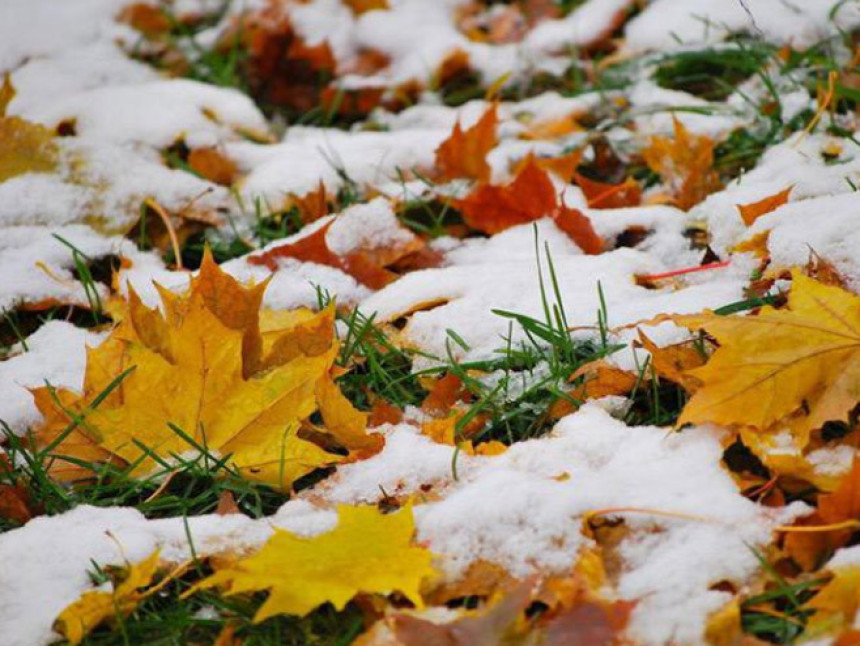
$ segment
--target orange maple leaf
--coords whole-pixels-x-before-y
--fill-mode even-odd
[[[496,106],[492,105],[477,123],[464,131],[459,122],[454,127],[452,133],[436,150],[435,164],[443,181],[458,178],[466,178],[484,182],[489,181],[491,169],[486,160],[487,153],[497,145],[496,128],[498,122]]]
[[[199,148],[191,150],[188,157],[188,165],[195,172],[211,182],[228,187],[233,183],[238,171],[236,164],[216,148],[209,148]]]
[[[612,184],[597,181],[584,176],[577,172],[573,172],[573,178],[585,195],[589,208],[601,208],[605,209],[637,206],[641,203],[642,189],[638,182],[630,176],[622,184]]]
[[[534,162],[538,167],[553,174],[566,183],[570,182],[576,171],[582,159],[583,154],[582,150],[575,150],[571,152],[563,155],[551,157],[537,157],[531,153],[514,164],[512,171],[515,175],[522,171],[530,162]]]
[[[578,210],[559,204],[555,189],[547,173],[538,166],[532,157],[511,183],[502,186],[486,185],[479,186],[463,199],[454,201],[455,206],[460,210],[467,225],[471,228],[485,233],[494,234],[516,225],[534,221],[543,217],[552,217],[556,224],[587,254],[598,254],[602,249],[602,241],[592,228],[590,220]]]
[[[786,188],[786,189],[755,202],[741,205],[736,205],[739,211],[742,219],[747,226],[751,226],[758,218],[780,207],[787,203],[793,186]]]
[[[310,234],[294,242],[275,247],[261,254],[247,258],[250,264],[263,265],[274,271],[278,268],[277,258],[291,258],[304,262],[311,262],[336,268],[352,276],[359,282],[373,289],[380,289],[395,279],[398,275],[386,268],[408,255],[420,250],[424,243],[415,237],[412,243],[396,248],[385,248],[363,249],[341,255],[333,252],[326,243],[326,233],[334,222],[333,219]]]
[[[860,517],[860,459],[855,457],[851,469],[842,479],[837,487],[832,493],[819,495],[817,501],[817,511],[797,523],[798,527],[810,526],[835,525],[848,521],[857,521]],[[791,532],[787,534],[784,545],[786,550],[797,563],[807,570],[813,570],[820,566],[836,549],[847,544],[857,528],[844,528],[830,531],[812,532]]]
[[[649,145],[642,152],[643,158],[650,169],[659,174],[670,190],[678,207],[687,210],[699,202],[720,186],[720,180],[713,168],[714,157],[713,153],[714,143],[710,137],[690,133],[678,119],[674,119],[674,138],[659,136],[651,137]]]

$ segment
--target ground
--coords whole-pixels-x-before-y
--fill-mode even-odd
[[[860,6],[852,0],[514,0],[5,0],[0,7],[0,620],[2,644],[210,644],[412,646],[499,644],[855,644],[860,638],[860,459],[860,296],[860,141]]]

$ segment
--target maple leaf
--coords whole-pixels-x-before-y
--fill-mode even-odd
[[[679,419],[678,424],[711,422],[724,425],[737,425],[765,429],[792,414],[801,414],[791,425],[796,433],[821,427],[827,421],[847,420],[848,414],[860,399],[860,297],[840,288],[824,285],[795,271],[786,309],[777,310],[768,306],[755,316],[719,316],[711,313],[669,317],[677,323],[693,329],[704,329],[716,339],[720,345],[705,366],[688,372],[703,384],[686,405]]]
[[[543,217],[552,217],[557,225],[587,254],[597,254],[602,250],[602,242],[591,226],[590,220],[578,210],[559,205],[554,186],[546,172],[531,158],[510,183],[502,186],[484,185],[479,186],[463,199],[453,201],[455,206],[460,210],[467,225],[471,228],[485,233],[494,234],[516,225],[527,223]]]
[[[510,638],[515,644],[518,638],[522,638],[525,626],[523,614],[530,601],[535,584],[534,580],[528,580],[516,586],[513,590],[497,599],[482,611],[465,613],[461,616],[447,623],[435,623],[422,618],[406,614],[395,615],[391,621],[397,641],[403,646],[491,646],[507,643]]]
[[[832,493],[819,495],[817,501],[817,510],[810,516],[797,523],[797,527],[810,526],[833,525],[860,519],[860,459],[855,457],[850,471],[844,475],[836,489]],[[814,570],[838,548],[847,544],[856,529],[846,528],[830,531],[802,532],[790,532],[786,535],[784,546],[789,555],[806,570]]]
[[[7,107],[16,94],[8,73],[6,73],[0,90],[0,183],[24,173],[49,173],[57,167],[59,151],[53,139],[53,134],[48,128],[21,118],[6,116]]]
[[[355,14],[360,15],[366,12],[376,10],[387,10],[389,7],[388,0],[345,0],[344,4],[346,4]]]
[[[206,179],[214,183],[225,186],[229,186],[233,183],[238,171],[236,164],[217,149],[211,148],[198,148],[190,151],[187,162],[192,170]]]
[[[519,174],[528,164],[533,162],[541,169],[552,173],[557,177],[566,183],[568,183],[574,175],[583,157],[583,152],[580,150],[574,150],[566,154],[552,157],[535,156],[532,152],[516,162],[513,166],[512,171],[514,175]]]
[[[335,220],[331,220],[310,234],[294,242],[280,245],[260,254],[248,257],[249,264],[264,265],[273,271],[277,270],[277,258],[291,258],[304,262],[311,262],[336,268],[352,276],[359,282],[373,289],[380,289],[395,279],[398,275],[385,268],[424,247],[419,237],[412,237],[410,242],[404,245],[379,247],[357,250],[343,255],[335,254],[328,246],[325,235]]]
[[[586,364],[577,369],[569,378],[570,382],[579,381],[578,385],[568,393],[568,397],[579,403],[589,400],[607,396],[626,395],[634,389],[638,380],[635,374],[621,369],[603,360],[597,360]],[[550,414],[553,418],[560,418],[575,411],[580,406],[568,400],[559,398],[551,407]]]
[[[699,386],[698,381],[689,374],[690,371],[701,366],[705,363],[705,358],[701,352],[689,343],[676,344],[664,347],[659,347],[640,330],[638,343],[650,353],[650,362],[658,376],[683,386],[688,392],[692,392]]]
[[[288,197],[288,205],[297,207],[303,223],[307,224],[316,221],[329,213],[328,197],[325,185],[321,179],[316,189],[312,191],[308,191],[305,195],[301,196],[291,193]]]
[[[452,133],[436,150],[435,164],[443,181],[459,178],[466,178],[484,182],[489,181],[491,170],[485,156],[497,145],[496,128],[498,120],[496,106],[492,105],[474,125],[464,131],[459,122],[454,127]]]
[[[577,172],[573,172],[573,178],[585,195],[589,208],[619,208],[637,206],[641,203],[642,189],[638,182],[629,176],[622,184],[611,184],[597,181],[584,176]]]
[[[317,409],[334,424],[324,431],[347,448],[368,449],[364,416],[353,412],[350,405],[331,393],[330,372],[339,348],[334,338],[334,312],[331,306],[322,312],[288,316],[293,321],[284,327],[260,324],[260,306],[266,283],[246,288],[220,270],[208,252],[188,292],[180,296],[160,288],[164,313],[146,307],[133,292],[121,308],[121,321],[105,342],[88,353],[83,395],[58,391],[56,402],[47,388],[34,390],[35,402],[47,419],[35,434],[39,446],[50,445],[72,427],[73,431],[56,446],[57,454],[96,461],[118,459],[132,465],[135,476],[153,472],[161,461],[193,449],[191,442],[223,455],[231,454],[231,463],[250,477],[283,488],[312,469],[342,461],[342,457],[328,452],[297,434]],[[58,457],[53,468],[56,477],[68,479],[87,475]],[[124,369],[125,378],[100,402],[99,397]]]
[[[720,186],[719,178],[713,169],[713,154],[714,142],[707,136],[692,135],[678,119],[674,118],[674,138],[659,136],[651,137],[649,145],[642,152],[642,156],[649,168],[658,174],[669,187],[679,208],[687,210],[702,200]]]
[[[747,226],[751,226],[758,218],[780,207],[787,203],[793,187],[792,185],[784,190],[755,202],[737,206],[742,219]]]
[[[839,631],[851,627],[854,622],[860,603],[860,566],[850,566],[832,569],[833,578],[813,597],[805,604],[804,608],[815,612],[807,624],[805,634],[813,638]]]
[[[224,587],[229,595],[262,590],[270,591],[268,598],[255,615],[254,621],[258,622],[277,614],[305,615],[323,603],[329,602],[339,611],[358,593],[384,594],[399,592],[419,607],[423,603],[419,590],[423,580],[433,574],[431,552],[411,544],[415,530],[411,504],[392,514],[383,514],[374,506],[355,507],[342,505],[338,507],[338,524],[332,531],[309,538],[303,538],[276,527],[274,534],[257,553],[222,567],[217,566],[214,574],[200,583],[196,588]]]
[[[177,567],[160,582],[153,587],[152,582],[160,566],[160,551],[156,551],[139,563],[129,565],[122,574],[120,582],[113,582],[111,592],[96,590],[86,592],[77,600],[66,607],[55,620],[54,629],[74,646],[80,643],[87,634],[107,620],[119,615],[126,617],[132,613],[139,603],[162,588],[164,584],[182,573],[185,568],[181,566]]]

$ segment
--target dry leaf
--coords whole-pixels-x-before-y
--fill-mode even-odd
[[[236,164],[216,148],[198,148],[190,151],[187,162],[192,170],[204,178],[214,183],[225,186],[230,186],[236,177],[238,170]]]
[[[364,435],[363,416],[345,411],[343,401],[330,402],[329,374],[339,347],[334,337],[333,308],[304,316],[286,327],[261,333],[259,309],[266,283],[246,288],[220,270],[207,252],[200,272],[182,296],[160,289],[165,314],[143,305],[133,292],[122,308],[122,321],[105,342],[88,353],[84,392],[80,397],[62,390],[58,393],[63,409],[54,404],[47,387],[33,392],[47,422],[36,433],[38,444],[44,447],[64,432],[75,414],[85,417],[56,449],[57,454],[98,461],[117,458],[134,465],[133,473],[144,476],[160,467],[158,461],[195,450],[183,433],[199,445],[226,456],[249,477],[283,488],[311,470],[343,460],[297,435],[300,429],[317,409],[338,422],[327,432],[345,447],[365,450],[372,440]],[[85,469],[56,458],[52,471],[62,479],[88,477]],[[112,393],[94,408],[94,401],[123,370],[131,370]]]
[[[642,189],[638,182],[630,176],[622,184],[610,184],[590,179],[578,173],[574,173],[573,177],[576,183],[582,190],[586,198],[589,208],[601,208],[603,209],[631,207],[641,205]]]
[[[553,157],[538,157],[530,153],[513,165],[512,171],[514,175],[518,174],[530,163],[534,163],[541,169],[552,173],[562,181],[568,183],[574,175],[582,159],[583,154],[581,150],[575,150],[564,155]]]
[[[131,614],[139,603],[155,591],[151,586],[160,564],[158,550],[141,562],[129,566],[120,583],[114,583],[111,592],[96,590],[85,592],[80,599],[67,606],[59,615],[55,622],[55,630],[66,638],[72,646],[76,646],[95,628],[108,619],[120,615],[125,617]]]
[[[839,485],[832,493],[819,495],[817,501],[817,509],[815,513],[797,523],[799,527],[811,525],[817,526],[834,524],[860,519],[860,459],[855,457],[851,469],[840,481]],[[821,566],[826,558],[833,554],[836,549],[847,544],[856,530],[851,528],[839,530],[815,532],[788,532],[785,538],[784,547],[788,554],[808,572]]]
[[[660,175],[663,181],[669,188],[679,208],[687,210],[704,199],[708,195],[720,187],[720,181],[713,167],[713,154],[714,142],[709,137],[691,134],[676,117],[674,123],[674,138],[659,136],[651,137],[648,147],[641,152],[648,167]]]
[[[579,403],[592,399],[608,396],[627,395],[635,388],[637,381],[637,375],[621,369],[603,360],[598,360],[583,365],[570,376],[569,381],[581,380],[581,383],[568,393],[569,397]],[[560,418],[575,411],[579,406],[565,399],[558,399],[551,408],[550,413],[553,418]]]
[[[496,106],[492,105],[485,113],[478,122],[464,131],[459,122],[454,126],[452,134],[436,148],[435,165],[442,181],[460,178],[466,178],[484,182],[489,181],[491,169],[486,160],[487,154],[497,145],[496,128],[498,120]]]
[[[328,198],[326,188],[322,180],[320,180],[316,190],[307,192],[304,196],[298,196],[294,194],[290,194],[288,200],[288,205],[297,207],[301,216],[303,223],[307,224],[315,221],[327,215],[329,211]]]
[[[326,241],[326,234],[334,219],[297,241],[277,246],[265,252],[248,258],[250,264],[264,265],[273,271],[277,270],[277,258],[291,258],[304,262],[311,262],[336,268],[352,276],[359,282],[373,289],[380,289],[395,279],[398,275],[386,268],[423,247],[421,240],[413,235],[408,244],[393,247],[389,246],[358,250],[344,255],[338,255],[331,251]]]
[[[651,364],[658,376],[683,386],[689,392],[695,391],[699,384],[697,380],[689,375],[688,371],[702,366],[705,362],[705,356],[690,343],[683,343],[662,347],[657,346],[639,329],[639,343],[649,352],[651,359]]]
[[[344,2],[355,14],[360,15],[366,12],[376,10],[387,10],[389,7],[388,0],[344,0]]]
[[[7,76],[0,92],[0,183],[24,173],[50,173],[57,167],[59,152],[50,130],[43,126],[18,117],[3,116],[7,105],[15,95],[14,90]]]
[[[255,615],[254,621],[258,622],[277,614],[305,615],[323,603],[330,602],[339,611],[358,593],[383,594],[400,593],[419,607],[422,602],[419,589],[423,580],[433,574],[430,552],[411,543],[415,532],[411,504],[398,511],[384,516],[374,506],[356,507],[343,505],[338,507],[338,524],[332,531],[309,538],[303,538],[276,527],[274,534],[256,554],[217,568],[215,574],[201,582],[196,588],[224,587],[228,595],[267,590],[271,593]]]
[[[804,633],[812,638],[836,633],[852,626],[860,604],[860,566],[847,566],[840,568],[836,568],[832,571],[833,577],[804,607],[815,612],[810,619]]]
[[[711,422],[728,426],[741,425],[764,430],[802,408],[809,411],[793,425],[797,433],[821,427],[827,421],[847,420],[848,414],[860,400],[860,297],[837,287],[826,286],[794,270],[787,308],[780,310],[765,306],[757,316],[719,316],[711,313],[668,317],[677,323],[692,329],[704,329],[721,344],[705,365],[688,373],[704,384],[686,405],[679,419],[679,424]]]
[[[764,198],[756,202],[737,206],[742,219],[747,226],[751,226],[758,218],[782,206],[787,203],[793,186],[791,186],[773,195]]]
[[[506,643],[508,638],[522,637],[525,627],[524,612],[530,601],[535,584],[532,579],[515,587],[512,591],[481,611],[464,613],[461,617],[447,623],[436,623],[417,617],[406,614],[400,614],[393,617],[394,632],[398,641],[404,646],[495,646]]]

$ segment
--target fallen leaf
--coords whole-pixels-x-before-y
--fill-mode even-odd
[[[198,148],[190,151],[187,161],[190,168],[195,172],[211,182],[225,186],[230,186],[236,177],[238,170],[236,164],[216,148]]]
[[[434,416],[447,415],[458,401],[462,400],[464,396],[468,395],[468,391],[458,376],[452,373],[448,373],[442,377],[435,380],[421,405],[422,410],[427,413]]]
[[[344,0],[344,2],[355,14],[360,15],[366,12],[376,10],[387,10],[389,7],[388,0]]]
[[[304,196],[298,196],[294,194],[290,194],[288,201],[289,205],[297,207],[301,216],[303,223],[308,224],[317,220],[327,215],[329,211],[328,198],[326,188],[322,180],[320,180],[316,189],[312,191],[308,191]]]
[[[658,376],[683,386],[689,392],[695,391],[699,384],[697,380],[687,373],[691,370],[700,367],[705,363],[705,356],[690,343],[675,344],[663,347],[658,346],[639,329],[639,343],[650,353],[650,362]]]
[[[860,604],[860,566],[848,566],[832,569],[833,578],[813,597],[803,607],[814,612],[813,616],[808,621],[804,635],[813,638],[833,634],[852,626]]]
[[[521,637],[525,627],[524,612],[530,601],[535,585],[534,580],[528,580],[516,586],[512,591],[496,600],[483,610],[475,612],[468,612],[448,623],[437,623],[418,617],[406,614],[398,614],[393,617],[394,632],[398,641],[404,646],[495,646],[506,643],[506,639]]]
[[[621,369],[603,360],[598,360],[583,365],[570,376],[569,381],[580,383],[567,394],[577,405],[567,399],[558,399],[551,407],[550,414],[553,418],[558,419],[575,411],[581,403],[589,400],[607,396],[627,395],[634,389],[638,380],[635,374]]]
[[[118,21],[125,23],[148,37],[152,37],[167,33],[171,28],[171,23],[166,13],[157,6],[143,2],[137,2],[123,8],[118,17]]]
[[[160,565],[160,553],[156,551],[139,563],[131,565],[122,574],[120,582],[113,582],[111,592],[96,590],[86,592],[76,601],[65,608],[56,619],[54,629],[74,646],[80,643],[86,635],[105,621],[118,615],[126,617],[132,613],[140,602],[159,589],[151,585]]]
[[[577,209],[568,207],[562,204],[553,215],[554,222],[585,254],[590,255],[600,254],[603,249],[603,241],[594,230],[588,217]]]
[[[581,132],[584,128],[577,122],[577,114],[571,114],[560,118],[542,121],[528,124],[527,129],[520,134],[519,137],[526,140],[553,140],[575,132]]]
[[[5,118],[8,106],[17,94],[11,81],[11,75],[8,71],[4,73],[2,86],[0,86],[0,119]]]
[[[15,485],[5,484],[0,485],[0,519],[10,520],[23,525],[33,517],[30,506],[30,495],[26,486],[20,483]]]
[[[248,257],[248,263],[258,265],[264,265],[273,271],[277,270],[277,258],[291,258],[304,262],[311,262],[336,268],[352,276],[359,282],[373,289],[379,289],[396,279],[397,275],[386,268],[423,247],[421,240],[415,236],[410,237],[410,242],[404,245],[375,247],[371,249],[361,249],[342,255],[334,253],[328,246],[325,235],[335,221],[331,220],[310,234],[294,242],[276,246],[263,253]]]
[[[703,384],[683,409],[678,424],[711,422],[728,426],[741,425],[763,430],[801,409],[809,411],[793,426],[798,433],[818,428],[828,421],[847,420],[848,414],[860,400],[860,360],[860,297],[838,287],[826,286],[794,270],[786,309],[777,310],[769,306],[762,308],[758,315],[742,316],[720,316],[710,313],[668,317],[677,323],[692,329],[704,329],[718,341],[719,347],[704,366],[688,372]]]
[[[742,219],[747,226],[751,226],[758,218],[782,206],[787,203],[793,187],[792,185],[784,190],[755,202],[737,206]]]
[[[744,635],[741,622],[741,610],[739,598],[735,597],[722,607],[708,616],[704,634],[706,642],[712,646],[737,646]]]
[[[651,137],[649,144],[642,152],[643,158],[650,169],[660,175],[663,181],[669,188],[678,207],[687,210],[704,199],[708,195],[720,187],[719,177],[713,169],[714,158],[713,154],[714,142],[708,136],[691,134],[678,118],[673,118],[674,128],[674,138],[659,136]]]
[[[492,105],[476,123],[464,131],[459,122],[454,126],[452,134],[436,148],[435,165],[442,181],[460,178],[465,178],[485,182],[489,180],[491,169],[486,160],[487,153],[497,145],[496,128],[498,120],[496,106]]]
[[[305,615],[327,601],[340,611],[355,595],[362,593],[387,595],[398,591],[420,608],[422,601],[419,589],[422,581],[433,574],[430,552],[412,544],[415,530],[411,505],[407,505],[399,511],[385,515],[372,506],[355,507],[342,505],[338,507],[338,524],[333,530],[310,538],[304,538],[278,528],[270,539],[257,553],[222,567],[217,566],[214,574],[194,588],[223,587],[227,595],[266,590],[271,593],[255,615],[254,621],[258,622],[277,614]]]
[[[562,181],[568,183],[574,175],[576,170],[582,159],[583,154],[581,150],[575,150],[564,155],[551,157],[536,156],[530,153],[520,160],[514,165],[512,170],[514,175],[519,174],[528,164],[533,162],[541,169],[552,173]]]
[[[0,183],[24,173],[49,173],[57,168],[59,152],[51,131],[43,126],[18,117],[0,116]],[[14,90],[7,78],[0,93],[0,99],[7,104],[14,96]],[[5,112],[5,105],[3,105],[0,112]]]
[[[364,420],[343,411],[344,403],[335,400],[336,414],[331,412],[329,376],[337,351],[332,308],[302,318],[295,324],[261,335],[259,309],[266,283],[245,288],[219,269],[207,251],[200,271],[185,294],[175,294],[159,287],[164,313],[145,307],[134,294],[125,303],[120,323],[104,343],[88,352],[83,395],[58,390],[59,407],[46,387],[34,391],[35,400],[47,421],[35,432],[38,445],[47,446],[70,427],[74,430],[56,447],[56,455],[103,461],[112,456],[133,465],[133,475],[146,475],[159,468],[159,462],[196,449],[190,442],[231,457],[231,462],[249,477],[285,489],[299,476],[344,459],[300,438],[298,432],[314,412],[325,407],[325,417],[338,419],[330,434],[347,448],[365,449],[370,441],[356,425]],[[86,470],[57,457],[52,469],[57,478],[68,479],[87,477]],[[128,373],[111,394],[96,404],[101,393],[124,370]]]
[[[575,172],[572,177],[585,195],[589,208],[603,209],[633,207],[641,204],[642,189],[638,182],[629,176],[622,184],[610,184],[594,180]]]
[[[817,499],[817,508],[816,512],[797,523],[797,527],[829,525],[860,519],[860,459],[855,457],[850,471],[842,477],[837,487],[832,493],[819,495]],[[848,528],[831,531],[801,532],[788,532],[783,545],[788,554],[807,571],[811,571],[821,566],[828,557],[834,553],[836,549],[847,544],[857,529]]]

